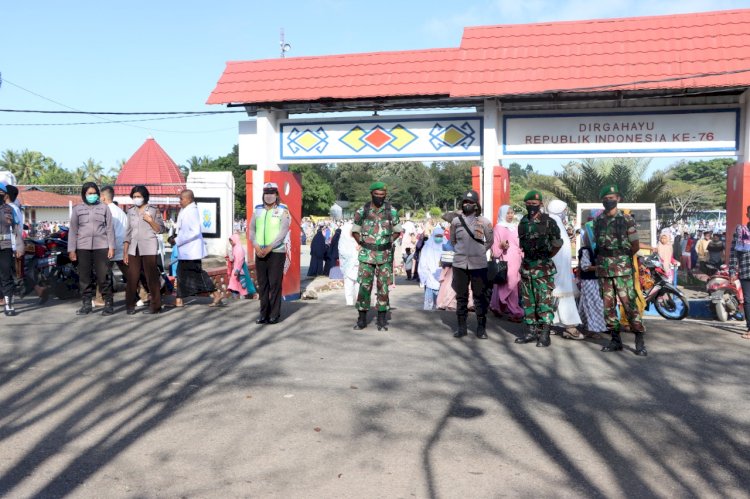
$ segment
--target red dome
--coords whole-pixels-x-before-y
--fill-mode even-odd
[[[177,165],[153,138],[148,138],[144,143],[123,166],[118,176],[114,187],[116,195],[129,195],[132,187],[136,185],[145,185],[151,195],[176,195],[185,188],[185,178]]]

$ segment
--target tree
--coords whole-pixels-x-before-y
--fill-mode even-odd
[[[735,164],[735,160],[731,158],[717,158],[712,160],[696,161],[681,161],[670,167],[666,173],[668,181],[677,188],[681,185],[688,185],[701,192],[706,202],[696,209],[724,209],[726,202],[726,192],[727,172],[728,168]]]
[[[564,201],[573,209],[580,202],[598,202],[600,189],[607,184],[616,184],[625,202],[662,204],[667,202],[669,193],[665,173],[660,171],[655,172],[646,180],[641,179],[650,162],[649,158],[614,158],[612,159],[590,159],[579,162],[573,162],[563,165],[563,172],[555,172],[554,177],[548,177],[537,180],[537,186],[550,192],[556,197]]]
[[[84,182],[94,182],[101,185],[104,175],[104,169],[101,162],[97,161],[92,158],[88,158],[82,165],[81,168]]]
[[[222,171],[231,172],[234,178],[235,183],[234,204],[236,217],[243,218],[246,216],[246,182],[245,177],[246,171],[253,168],[246,166],[239,165],[238,145],[234,145],[231,152],[228,154],[212,160],[206,156],[199,158],[195,156],[191,157],[188,162],[192,171]],[[184,166],[179,167],[184,170]]]
[[[319,215],[328,215],[331,207],[336,200],[333,187],[326,177],[325,171],[327,165],[291,165],[288,171],[300,174],[302,179],[303,198],[302,201],[302,216]]]

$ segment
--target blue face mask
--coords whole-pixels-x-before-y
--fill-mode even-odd
[[[96,203],[98,201],[99,197],[99,195],[97,194],[88,194],[87,193],[86,198],[87,203],[92,204]]]

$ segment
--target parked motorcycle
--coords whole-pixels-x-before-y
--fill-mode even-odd
[[[79,277],[77,271],[77,262],[72,262],[69,257],[68,252],[68,243],[67,241],[68,231],[66,227],[46,238],[45,242],[50,260],[54,258],[54,266],[49,268],[49,272],[48,279],[53,293],[59,299],[67,299],[79,297]]]
[[[714,313],[719,321],[725,322],[731,318],[739,320],[744,318],[742,311],[743,296],[741,290],[730,277],[727,265],[722,265],[712,273],[706,284],[706,289],[709,295]]]
[[[673,320],[682,320],[688,315],[689,309],[688,301],[682,292],[670,282],[658,254],[654,254],[644,257],[639,257],[639,277],[644,299],[649,309],[652,303],[659,314],[666,319]]]

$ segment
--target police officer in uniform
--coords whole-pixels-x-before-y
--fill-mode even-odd
[[[256,205],[248,227],[248,237],[255,250],[255,267],[260,299],[260,314],[255,324],[276,324],[280,319],[283,273],[286,257],[286,249],[285,240],[289,232],[291,217],[288,209],[285,205],[281,204],[277,184],[272,182],[266,182],[263,187],[263,203]]]
[[[389,308],[388,288],[393,274],[393,243],[399,236],[402,230],[397,210],[385,201],[387,190],[383,182],[378,181],[370,184],[371,200],[355,212],[352,230],[352,236],[360,246],[358,280],[360,284],[356,305],[359,314],[354,330],[363,330],[367,325],[367,312],[370,307],[373,282],[377,280],[377,330],[387,329],[387,312]]]
[[[0,289],[5,300],[4,311],[5,316],[15,316],[16,314],[13,304],[15,288],[14,271],[16,258],[21,258],[24,254],[24,246],[20,221],[11,206],[5,202],[8,189],[5,183],[0,182]]]
[[[612,184],[604,186],[599,193],[605,210],[594,221],[594,234],[597,250],[597,267],[596,271],[602,293],[606,326],[612,337],[610,342],[602,348],[603,353],[622,350],[623,346],[620,334],[620,325],[617,314],[617,302],[619,298],[629,322],[631,330],[635,333],[635,355],[647,356],[644,338],[645,329],[637,305],[634,278],[633,256],[640,250],[636,219],[618,209],[617,205],[621,198],[618,187]]]
[[[524,311],[524,322],[527,328],[527,334],[516,339],[514,343],[528,343],[536,341],[536,347],[548,347],[550,343],[550,327],[554,320],[555,308],[553,294],[556,268],[552,258],[560,249],[563,243],[559,228],[554,220],[541,212],[543,198],[539,191],[531,190],[524,197],[527,213],[520,222],[518,229],[520,245],[524,253],[521,268],[521,292]]]
[[[456,293],[456,308],[458,328],[454,333],[454,337],[459,338],[467,335],[467,325],[469,290],[470,285],[473,293],[477,322],[476,336],[480,339],[487,339],[486,328],[486,314],[488,307],[488,297],[487,250],[493,245],[493,227],[489,220],[480,216],[481,211],[478,193],[472,190],[465,193],[462,199],[461,213],[452,219],[450,230],[451,242],[454,248],[452,288]]]

